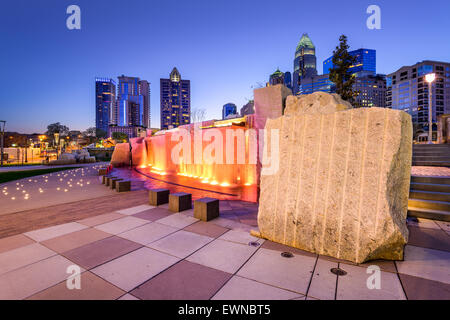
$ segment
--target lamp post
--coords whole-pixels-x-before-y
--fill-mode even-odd
[[[57,151],[56,157],[58,160],[59,152],[59,134],[60,136],[59,131],[58,133],[54,133],[54,135],[56,146],[56,153]]]
[[[4,151],[4,136],[6,124],[6,121],[2,120],[0,120],[0,132],[1,136],[0,147],[1,151],[0,152],[1,161],[0,166],[3,167]]]
[[[430,73],[425,76],[426,83],[427,81],[428,83],[428,124],[429,128],[428,139],[428,144],[432,144],[432,117],[432,110],[433,112],[432,105],[432,83],[435,81],[436,75],[435,73]]]

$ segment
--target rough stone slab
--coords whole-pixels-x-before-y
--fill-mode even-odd
[[[308,95],[296,96],[291,95],[287,97],[286,102],[286,107],[284,113],[286,115],[292,115],[315,114],[319,113],[324,114],[333,113],[337,111],[341,111],[349,109],[352,109],[352,105],[348,102],[343,100],[339,95],[335,94],[330,94],[323,92],[316,92]]]
[[[126,166],[130,165],[131,155],[130,148],[130,144],[128,143],[119,143],[115,145],[114,151],[111,158],[111,162],[109,163],[115,167]]]
[[[323,114],[314,113],[297,116],[287,115],[267,121],[266,129],[280,129],[279,170],[273,174],[261,176],[261,192],[258,216],[258,225],[262,237],[300,249],[359,263],[375,259],[402,260],[403,248],[409,238],[406,223],[412,152],[412,130],[411,117],[402,111],[380,108],[358,108]],[[268,149],[272,141],[268,138]]]

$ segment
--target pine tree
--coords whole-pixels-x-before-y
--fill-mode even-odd
[[[341,35],[339,39],[339,44],[333,52],[332,62],[334,67],[329,70],[329,77],[332,82],[336,84],[336,93],[340,95],[342,99],[349,102],[356,107],[355,97],[359,95],[359,92],[353,90],[353,85],[355,81],[355,76],[349,71],[350,67],[356,63],[357,61],[356,57],[350,55],[348,51],[349,47],[347,43],[347,38],[345,35]]]

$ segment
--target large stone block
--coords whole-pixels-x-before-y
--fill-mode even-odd
[[[412,152],[412,128],[411,117],[402,111],[380,108],[358,108],[322,114],[313,112],[301,115],[288,115],[266,121],[266,129],[279,129],[279,170],[274,174],[261,176],[261,191],[258,218],[258,224],[261,236],[270,240],[308,251],[360,263],[368,260],[379,259],[399,260],[403,258],[403,248],[407,241],[408,235],[406,224]],[[268,139],[267,148],[271,147],[272,140]]]
[[[350,103],[346,101],[342,100],[340,96],[336,94],[330,94],[323,92],[317,92],[308,95],[304,95],[300,97],[296,96],[288,96],[286,100],[286,106],[284,114],[289,115],[318,114],[316,113],[324,114],[333,113],[337,111],[341,111],[349,109],[353,109]]]
[[[130,165],[131,158],[130,145],[129,143],[118,143],[120,144],[116,144],[114,151],[112,155],[111,162],[109,163],[115,167],[126,166]]]

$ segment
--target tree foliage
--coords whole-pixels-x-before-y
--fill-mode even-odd
[[[191,123],[193,123],[200,122],[204,120],[206,116],[206,110],[201,108],[195,108],[191,110]]]
[[[124,133],[120,132],[113,132],[112,134],[112,138],[118,142],[126,142],[128,139],[128,135]]]
[[[66,126],[59,123],[61,122],[56,122],[58,123],[53,123],[48,125],[47,128],[46,135],[51,136],[52,136],[56,133],[58,133],[61,135],[59,136],[64,136],[68,135],[69,131],[69,128]]]
[[[354,105],[355,103],[355,97],[358,96],[359,92],[353,90],[353,86],[355,82],[355,76],[350,71],[350,67],[354,65],[357,61],[356,57],[350,55],[348,51],[349,47],[347,43],[347,38],[345,35],[341,35],[339,39],[339,44],[333,52],[332,63],[333,61],[333,68],[330,69],[329,79],[336,85],[336,93],[340,95],[342,99],[347,101]]]

